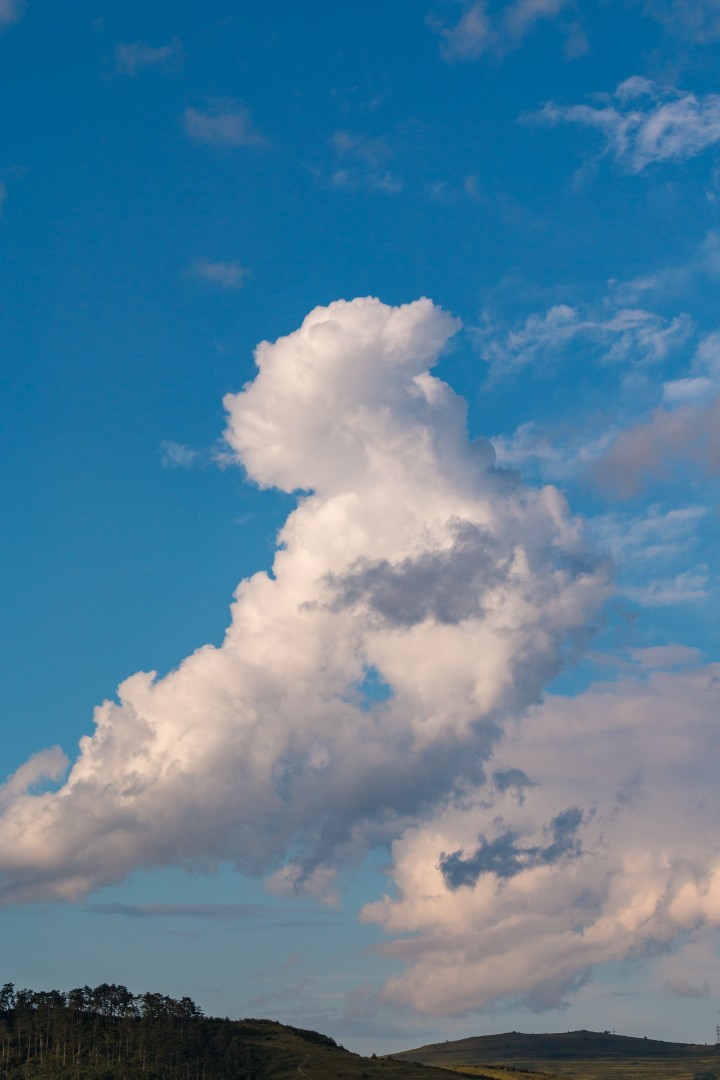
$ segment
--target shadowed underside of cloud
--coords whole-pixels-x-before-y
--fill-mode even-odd
[[[177,865],[209,870],[225,859],[251,874],[273,873],[274,890],[332,895],[336,866],[392,838],[456,789],[483,782],[485,764],[504,722],[537,700],[544,685],[560,668],[565,640],[582,632],[607,591],[606,570],[589,557],[562,497],[551,487],[531,489],[494,467],[490,444],[467,439],[464,402],[428,371],[459,324],[426,299],[394,309],[371,298],[314,309],[296,332],[256,349],[257,375],[240,393],[226,396],[228,445],[256,483],[302,494],[280,532],[273,568],[239,583],[224,644],[200,648],[163,679],[141,672],[121,683],[118,702],[106,702],[95,711],[95,732],[81,739],[79,755],[59,789],[31,793],[43,775],[63,769],[61,754],[41,755],[22,767],[0,792],[0,894],[5,903],[75,897],[119,879],[138,866]],[[370,671],[383,688],[382,701],[357,692]],[[528,794],[519,772],[510,771],[505,790]]]
[[[720,795],[716,779],[717,719],[720,702],[720,664],[678,673],[659,672],[597,685],[575,698],[550,697],[521,722],[509,722],[492,756],[503,768],[511,761],[536,783],[521,793],[486,786],[440,808],[433,819],[411,826],[392,847],[396,895],[365,907],[364,917],[403,937],[381,950],[406,962],[408,970],[387,982],[385,1000],[431,1014],[455,1015],[480,1008],[496,998],[520,999],[533,1009],[554,1008],[588,978],[594,966],[669,949],[691,932],[720,925]],[[698,989],[677,980],[666,987],[675,993],[691,995]]]
[[[462,850],[449,855],[443,854],[440,859],[440,867],[446,882],[453,890],[463,885],[474,885],[482,874],[493,874],[500,878],[511,878],[525,870],[538,866],[549,866],[563,858],[573,858],[581,854],[577,833],[583,819],[583,813],[576,807],[571,807],[554,817],[547,831],[550,835],[550,842],[545,846],[523,846],[518,844],[519,836],[509,829],[489,842],[484,835],[480,837],[480,845],[472,856],[466,856]]]

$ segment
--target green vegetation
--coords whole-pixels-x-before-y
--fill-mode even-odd
[[[341,1048],[330,1037],[267,1020],[231,1020],[206,1017],[188,997],[179,1000],[153,993],[134,995],[123,986],[106,984],[93,988],[85,986],[68,992],[16,990],[10,983],[0,989],[0,1080],[291,1080],[431,1080],[447,1080],[447,1073],[412,1063],[365,1058]]]
[[[720,1080],[720,1052],[715,1046],[701,1046],[587,1031],[531,1035],[514,1032],[429,1045],[393,1055],[394,1059],[421,1063],[469,1075],[490,1077],[494,1080],[551,1080],[572,1077],[576,1080]]]

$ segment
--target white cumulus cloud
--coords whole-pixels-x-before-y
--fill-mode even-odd
[[[273,568],[239,582],[224,643],[200,648],[163,679],[141,671],[120,684],[117,700],[102,703],[66,779],[56,790],[31,791],[38,772],[60,766],[56,754],[19,773],[6,792],[0,814],[0,895],[5,902],[72,898],[119,879],[137,866],[174,865],[208,869],[225,859],[249,873],[273,873],[272,887],[332,896],[333,869],[379,841],[386,842],[460,786],[477,783],[503,722],[528,708],[560,666],[565,642],[581,633],[607,591],[606,570],[587,554],[578,528],[557,489],[527,487],[495,467],[491,445],[467,439],[464,401],[429,372],[458,323],[426,299],[394,309],[372,298],[312,310],[298,330],[256,350],[257,375],[241,392],[226,396],[228,444],[255,483],[297,493],[297,506],[280,530]]]

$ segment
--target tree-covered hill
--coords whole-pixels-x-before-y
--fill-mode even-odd
[[[333,1039],[315,1032],[291,1027],[269,1020],[232,1020],[206,1017],[187,996],[177,1000],[158,993],[132,994],[126,987],[113,984],[78,988],[66,992],[17,990],[9,983],[0,988],[0,1080],[283,1080],[343,1078],[349,1080],[446,1080],[448,1074],[416,1064],[360,1057],[338,1046]]]

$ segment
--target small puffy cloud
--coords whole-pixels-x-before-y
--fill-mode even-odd
[[[495,36],[484,2],[476,2],[467,7],[453,26],[447,26],[432,20],[431,24],[442,37],[441,52],[444,59],[450,62],[475,59],[493,47]]]
[[[392,155],[391,148],[384,139],[341,130],[334,133],[331,143],[334,161],[325,181],[332,188],[353,190],[362,189],[393,194],[399,193],[404,187],[403,181],[388,168],[388,162]]]
[[[268,145],[267,140],[254,126],[247,106],[233,99],[218,99],[211,102],[204,111],[188,106],[183,113],[183,125],[188,136],[196,141],[218,146],[247,146],[262,147]]]
[[[182,468],[187,469],[192,467],[197,461],[200,455],[200,451],[185,444],[173,441],[168,440],[161,442],[161,459],[163,467],[168,468]]]
[[[659,362],[686,341],[693,328],[692,320],[684,314],[669,320],[649,311],[635,308],[621,308],[606,315],[590,309],[583,311],[565,304],[558,304],[541,313],[532,313],[524,321],[508,328],[499,326],[489,315],[473,332],[475,344],[482,358],[487,362],[494,377],[512,374],[529,366],[541,369],[553,364],[574,344],[581,343],[607,362],[628,362],[635,365]]]
[[[292,334],[257,346],[255,379],[226,397],[228,450],[256,484],[297,494],[297,504],[280,530],[272,573],[258,572],[237,585],[226,636],[220,646],[203,645],[164,678],[141,671],[120,684],[117,700],[103,702],[64,783],[56,790],[33,793],[39,766],[22,767],[6,791],[0,814],[0,899],[5,902],[76,898],[143,866],[176,865],[204,870],[226,860],[244,872],[271,875],[272,888],[331,899],[336,868],[393,837],[456,790],[482,781],[486,763],[504,723],[537,701],[547,681],[561,669],[568,641],[576,642],[609,592],[607,566],[592,556],[561,494],[553,487],[531,488],[496,467],[490,443],[467,437],[465,402],[430,371],[459,323],[426,299],[394,308],[366,297],[315,309]],[[508,823],[525,848],[567,846],[569,834],[557,815],[581,802],[568,800],[546,815],[537,840]],[[519,761],[493,766],[506,797],[519,804],[535,791],[533,774]],[[370,676],[383,693],[367,691]]]
[[[25,0],[0,0],[0,29],[19,20],[25,12],[26,8],[26,4]]]
[[[663,986],[664,990],[677,996],[690,998],[709,996],[712,991],[709,982],[705,981],[699,984],[692,984],[688,980],[681,976],[676,976],[666,980]]]
[[[720,40],[720,6],[716,0],[646,0],[644,7],[645,12],[663,24],[671,34],[682,39],[700,44],[709,44]]]
[[[643,419],[619,432],[593,467],[593,475],[600,486],[622,497],[630,497],[651,483],[688,470],[711,476],[720,474],[720,331],[713,331],[700,340],[689,368],[683,377],[667,382],[663,386],[664,404],[653,412],[649,419]]]
[[[434,815],[409,827],[393,845],[393,894],[364,908],[364,918],[381,924],[394,939],[380,950],[404,964],[405,970],[389,979],[383,995],[387,1003],[433,1015],[460,1015],[502,1000],[520,1001],[536,1010],[560,1006],[599,966],[673,948],[691,933],[699,942],[720,924],[720,792],[716,779],[717,712],[720,701],[720,666],[713,665],[674,673],[656,672],[597,684],[575,697],[549,697],[520,721],[507,723],[487,769],[517,767],[534,782],[521,799],[490,782],[447,802]],[[684,983],[670,978],[670,992],[688,992]]]
[[[701,400],[715,395],[717,391],[717,384],[708,377],[703,376],[699,377],[686,377],[666,382],[663,386],[663,397],[666,402],[671,405]]]
[[[678,644],[671,644],[662,646],[655,646],[630,650],[634,660],[649,669],[660,670],[670,670],[677,667],[692,666],[698,666],[702,659],[702,653],[698,649]]]
[[[529,119],[551,124],[569,122],[597,130],[605,138],[606,151],[630,172],[639,173],[651,164],[662,162],[682,162],[696,156],[720,141],[720,95],[712,94],[701,96],[673,88],[664,88],[637,75],[619,85],[614,93],[597,105],[561,105],[550,103]]]
[[[224,289],[234,289],[241,288],[244,284],[248,271],[238,263],[234,261],[222,261],[200,260],[195,267],[195,275],[208,283],[218,286]]]
[[[308,873],[303,868],[301,864],[289,862],[267,880],[266,887],[269,892],[284,896],[308,896],[330,906],[338,906],[339,896],[336,880],[337,873],[335,868],[326,866],[318,866]]]
[[[152,69],[167,73],[175,73],[182,68],[184,57],[182,46],[178,38],[173,38],[169,44],[155,47],[141,41],[130,43],[121,43],[116,46],[114,74],[134,77],[143,70]]]
[[[568,0],[514,0],[503,7],[499,13],[489,14],[485,0],[463,4],[460,16],[454,24],[448,25],[432,15],[427,21],[441,37],[441,54],[447,62],[474,60],[488,52],[503,54],[520,47],[527,35],[542,21],[555,19],[568,5]],[[575,23],[572,30],[572,43],[569,47],[569,55],[581,55],[584,50],[580,43],[585,38],[580,27]]]
[[[670,478],[673,474],[689,470],[710,476],[720,475],[720,397],[716,396],[709,403],[683,404],[674,409],[657,408],[650,418],[622,431],[593,467],[593,476],[600,487],[622,498],[629,498],[654,482]]]

